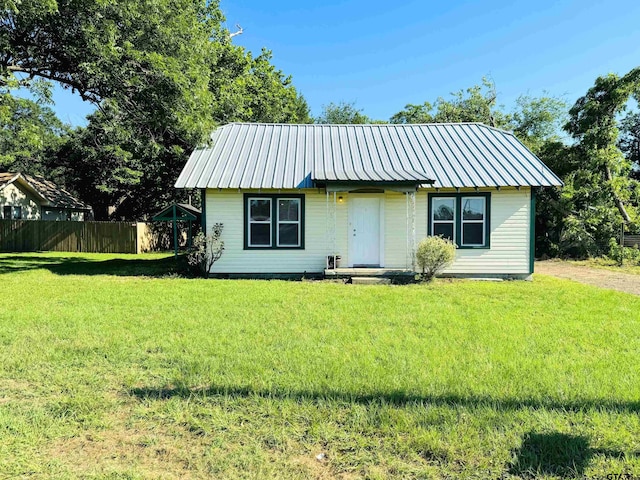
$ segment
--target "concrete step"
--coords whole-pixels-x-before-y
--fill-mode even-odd
[[[351,277],[351,284],[369,285],[384,284],[391,284],[391,278],[373,277]]]

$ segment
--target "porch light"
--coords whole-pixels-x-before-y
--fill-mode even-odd
[[[343,203],[343,196],[338,196],[338,203]]]

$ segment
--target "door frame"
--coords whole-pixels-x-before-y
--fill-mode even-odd
[[[384,256],[385,246],[385,195],[382,193],[369,194],[349,193],[347,208],[348,206],[347,233],[348,237],[347,242],[348,255],[347,256],[348,261],[347,263],[349,268],[354,268],[351,253],[351,246],[352,242],[351,238],[351,227],[353,220],[354,210],[351,206],[351,201],[355,199],[378,199],[379,201],[379,268],[384,268],[385,262]]]

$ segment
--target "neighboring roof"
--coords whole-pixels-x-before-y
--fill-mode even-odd
[[[195,221],[199,219],[201,215],[201,210],[189,204],[179,203],[173,203],[152,217],[152,221],[173,221],[174,219],[173,207],[176,206],[176,213],[175,220],[190,220]]]
[[[0,174],[0,190],[12,183],[16,182],[30,190],[34,195],[40,199],[42,205],[57,208],[65,208],[79,210],[91,210],[90,206],[77,199],[68,192],[55,184],[39,176],[35,176],[18,173],[5,172]]]
[[[439,188],[530,186],[545,186],[562,185],[562,181],[511,133],[477,123],[431,124],[318,125],[233,123],[218,128],[213,133],[211,146],[195,149],[175,184],[176,188],[309,188],[333,181],[354,182],[363,181],[378,182],[415,181],[421,184],[430,183]]]

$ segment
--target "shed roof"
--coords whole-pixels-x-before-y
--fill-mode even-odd
[[[14,182],[18,183],[32,192],[35,196],[39,198],[42,205],[57,208],[65,208],[75,210],[81,210],[90,211],[91,207],[73,196],[72,194],[43,177],[13,172],[0,172],[0,190]]]
[[[401,182],[414,181],[418,184],[431,184],[439,188],[530,186],[545,186],[562,185],[562,181],[511,133],[478,123],[427,124],[322,125],[233,123],[215,129],[211,137],[212,145],[194,150],[176,183],[176,188],[259,188],[263,189],[310,188],[328,182]]]
[[[185,220],[197,221],[201,216],[201,210],[189,204],[181,203],[172,203],[152,217],[152,221],[162,221]],[[175,207],[175,218],[174,215],[174,205]]]

